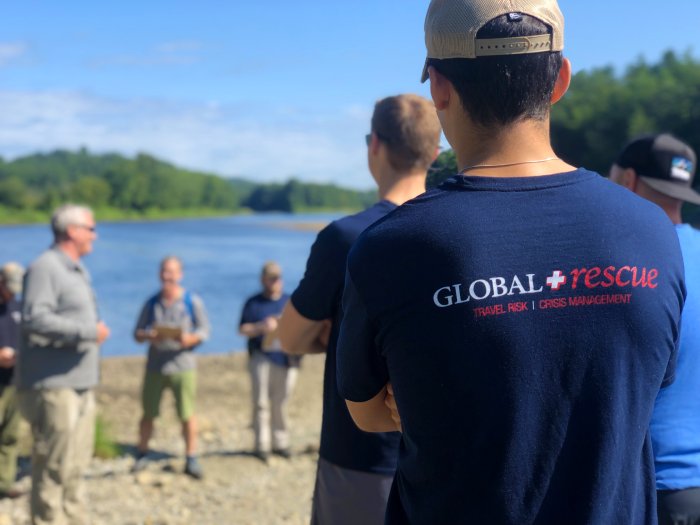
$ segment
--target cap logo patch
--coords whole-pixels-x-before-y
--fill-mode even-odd
[[[691,179],[693,168],[693,163],[689,159],[682,157],[673,157],[671,164],[671,177],[674,179],[689,182]]]

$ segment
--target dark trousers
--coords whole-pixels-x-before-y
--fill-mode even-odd
[[[663,490],[657,491],[657,508],[659,525],[700,525],[700,488],[690,488],[682,490]]]

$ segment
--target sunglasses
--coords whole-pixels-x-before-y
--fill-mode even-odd
[[[92,226],[83,224],[75,224],[74,226],[79,228],[87,230],[93,233],[97,232],[96,231],[96,226]]]
[[[379,133],[375,131],[373,132],[365,135],[366,146],[367,145],[368,147],[371,143],[373,133],[375,135],[376,135],[379,140],[387,144],[391,142],[388,138]]]

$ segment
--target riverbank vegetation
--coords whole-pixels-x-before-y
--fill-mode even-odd
[[[242,178],[224,178],[210,174],[182,169],[146,154],[130,158],[115,154],[96,155],[82,149],[76,152],[62,151],[32,155],[6,162],[0,159],[0,224],[45,221],[53,208],[61,202],[71,201],[89,204],[98,211],[101,220],[195,217],[240,213],[246,211],[261,212],[278,211],[291,213],[336,210],[350,211],[362,209],[376,200],[376,192],[351,190],[328,184],[306,183],[293,179],[283,183],[260,184]],[[631,138],[640,134],[664,131],[674,133],[700,152],[700,62],[689,53],[679,54],[669,51],[654,65],[640,59],[619,75],[611,66],[582,71],[574,75],[569,93],[553,108],[551,124],[552,139],[556,153],[573,165],[582,166],[605,174],[620,148]],[[433,187],[457,171],[457,161],[452,151],[445,151],[438,157],[428,176],[427,187]],[[689,205],[685,215],[695,222],[700,221],[700,208]]]
[[[655,65],[640,60],[618,75],[611,66],[579,72],[574,76],[568,94],[552,108],[551,125],[552,143],[557,154],[571,165],[583,167],[606,175],[618,152],[631,138],[650,133],[670,132],[689,144],[700,154],[700,62],[689,53],[680,55],[669,51]],[[428,176],[428,187],[434,187],[458,171],[457,161],[452,150],[440,153]],[[700,207],[688,204],[683,209],[684,220],[693,223],[700,223]],[[696,177],[696,187],[700,181]]]
[[[240,178],[225,178],[210,174],[182,169],[146,154],[139,154],[134,159],[115,154],[93,154],[84,148],[76,152],[60,150],[45,154],[34,154],[7,162],[0,159],[0,223],[11,224],[46,221],[51,211],[61,203],[70,201],[88,204],[95,209],[100,220],[156,219],[226,215],[251,211],[309,212],[335,210],[359,210],[376,200],[376,193],[351,190],[328,184],[304,183],[293,179],[284,184],[259,184]]]

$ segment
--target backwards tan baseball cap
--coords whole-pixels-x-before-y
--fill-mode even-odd
[[[422,73],[421,82],[428,80],[428,58],[443,59],[462,58],[471,59],[487,56],[510,55],[557,51],[564,50],[564,20],[556,0],[431,0],[425,20],[425,39],[427,51],[427,57]],[[506,14],[514,21],[523,15],[528,15],[537,19],[551,27],[553,33],[522,37],[478,39],[476,35],[484,25],[495,18]]]

